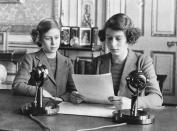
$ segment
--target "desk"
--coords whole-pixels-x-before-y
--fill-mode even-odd
[[[28,117],[21,115],[17,113],[17,109],[27,102],[30,102],[34,99],[30,97],[18,96],[13,96],[11,92],[8,90],[0,90],[0,128],[3,129],[13,130],[28,131],[40,131],[42,130],[40,126],[30,119]],[[97,127],[102,126],[108,125],[115,124],[110,118],[103,118],[93,117],[81,116],[67,115],[57,114],[59,115],[47,116],[37,116],[37,118],[47,125],[49,127],[54,131],[76,131],[80,129]],[[177,129],[177,108],[173,107],[166,107],[163,109],[154,109],[150,111],[155,115],[155,123],[150,125],[124,125],[119,127],[107,128],[99,130],[100,131],[108,131],[106,130],[113,131],[176,131]]]

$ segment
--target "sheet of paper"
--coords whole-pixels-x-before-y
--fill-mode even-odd
[[[87,75],[73,74],[73,79],[77,89],[79,93],[85,97],[85,101],[87,102],[94,103],[111,104],[110,103],[108,99],[109,96],[114,96],[114,92],[113,87],[112,77],[111,73],[106,73],[108,74],[92,75]]]
[[[96,104],[83,103],[79,104],[75,104],[68,102],[63,102],[59,104],[60,108],[59,112],[57,113],[61,114],[65,114],[80,115],[88,116],[103,117],[112,117],[112,113],[115,109],[114,106],[110,105]]]

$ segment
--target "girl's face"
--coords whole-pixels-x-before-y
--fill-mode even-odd
[[[105,40],[107,44],[108,49],[110,50],[113,55],[119,55],[119,56],[126,51],[127,51],[128,47],[128,45],[125,33],[123,32],[125,31],[120,30],[116,31],[109,28],[107,28],[106,31],[106,40]]]
[[[58,49],[60,45],[60,32],[58,28],[53,28],[51,29],[43,35],[42,42],[42,47],[46,53],[55,53]]]

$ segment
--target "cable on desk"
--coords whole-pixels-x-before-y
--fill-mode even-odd
[[[105,128],[109,128],[121,126],[128,124],[126,123],[121,123],[119,124],[109,125],[97,127],[93,128],[83,129],[76,130],[79,131],[89,131],[101,129]]]
[[[34,121],[38,124],[46,131],[52,131],[52,130],[39,120],[34,116],[31,114],[29,114],[30,119]]]

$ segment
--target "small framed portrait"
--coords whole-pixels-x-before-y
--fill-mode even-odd
[[[61,46],[70,46],[70,27],[68,26],[63,26],[65,27],[61,27],[61,35],[60,33],[61,37]]]
[[[91,34],[91,40],[92,46],[96,46],[98,41],[98,27],[92,27]]]
[[[78,1],[78,23],[79,21],[78,25],[81,27],[90,27],[90,28],[94,26],[95,26],[96,21],[95,23],[96,8],[96,1],[94,0],[82,0]]]
[[[70,27],[70,46],[74,47],[78,47],[80,43],[79,40],[79,27]]]
[[[7,48],[7,33],[5,32],[0,32],[0,49],[2,50],[6,50]]]
[[[91,28],[80,28],[80,46],[84,46],[91,47]]]

